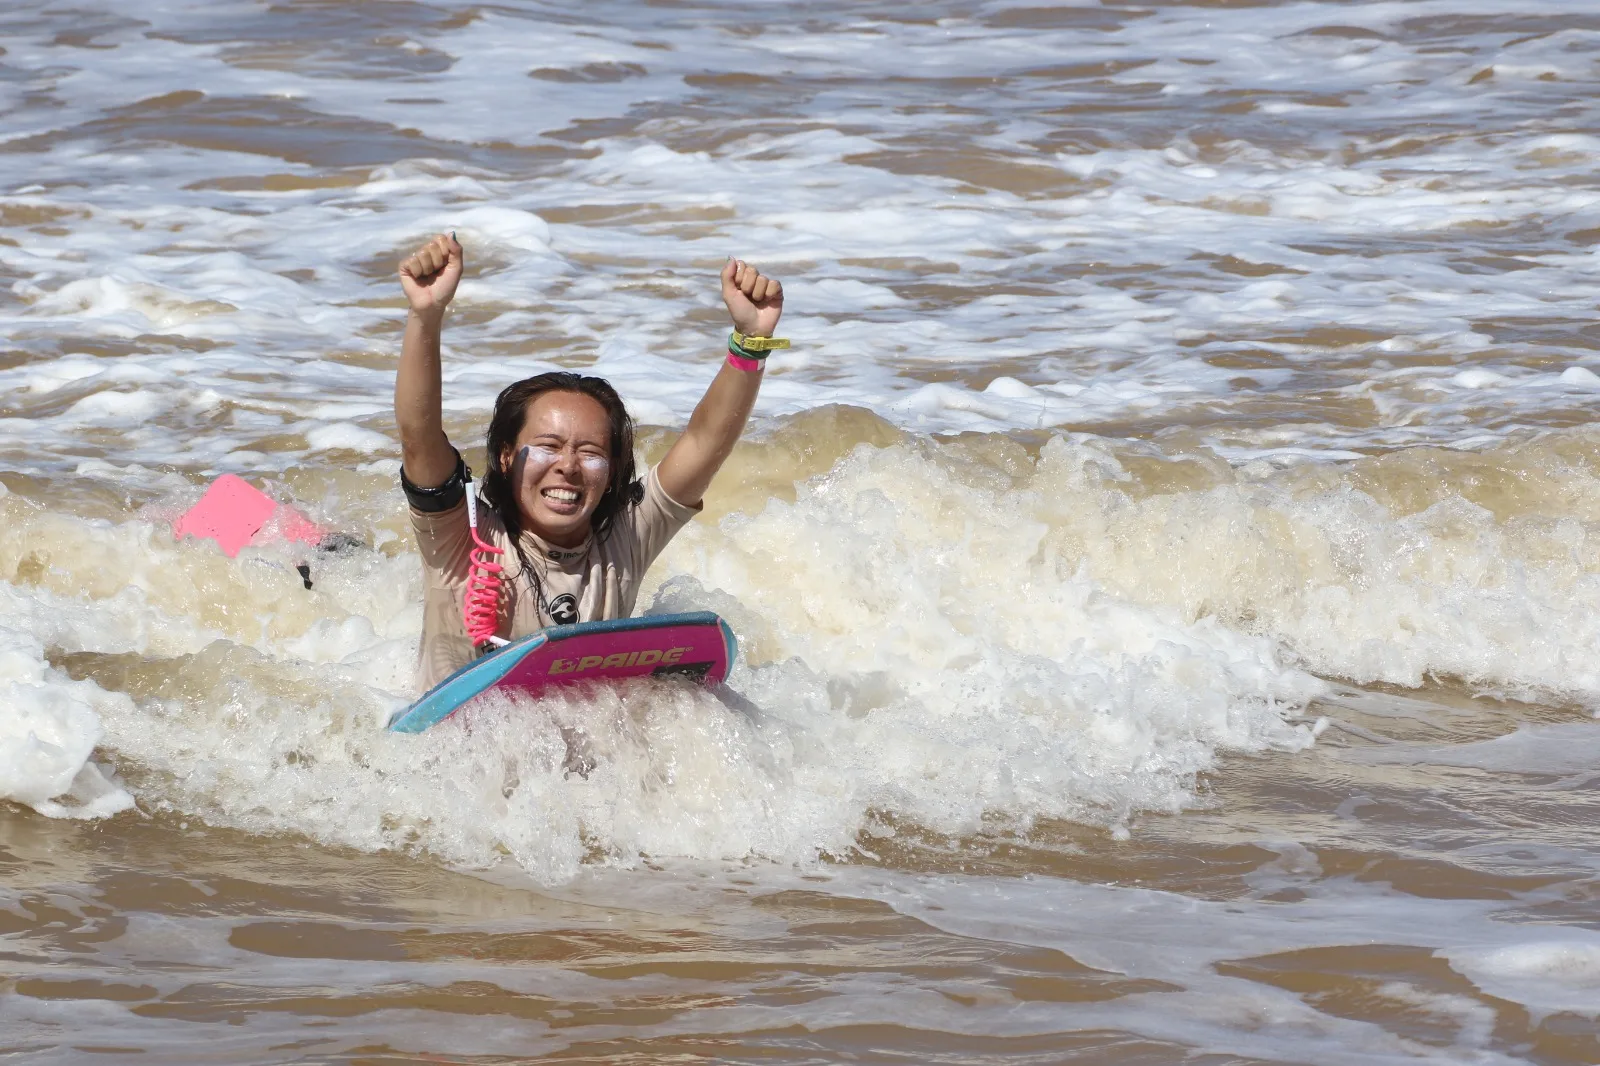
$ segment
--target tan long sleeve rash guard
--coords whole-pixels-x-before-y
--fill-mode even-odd
[[[538,573],[542,597],[525,574],[498,515],[481,501],[477,509],[480,537],[506,553],[494,559],[503,565],[500,636],[508,640],[525,636],[549,625],[630,617],[644,573],[674,535],[702,509],[673,501],[661,487],[655,467],[644,478],[643,498],[620,513],[603,541],[591,536],[580,546],[569,549],[551,545],[530,531],[521,533],[522,547]],[[462,615],[472,547],[465,497],[448,510],[429,512],[410,507],[411,521],[422,559],[425,581],[424,620],[417,676],[418,688],[426,690],[475,657]]]

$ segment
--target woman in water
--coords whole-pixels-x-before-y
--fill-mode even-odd
[[[632,421],[615,389],[602,378],[563,372],[542,374],[511,384],[497,398],[487,434],[486,470],[475,500],[470,472],[442,429],[440,345],[444,313],[463,274],[463,251],[453,236],[438,235],[399,264],[400,281],[410,306],[395,390],[395,413],[402,444],[402,481],[426,576],[425,608],[418,681],[426,689],[472,659],[483,647],[530,634],[546,626],[630,616],[643,575],[664,546],[701,508],[703,495],[740,436],[758,394],[767,350],[784,305],[781,285],[742,261],[730,260],[721,272],[722,294],[735,328],[726,360],[679,437],[659,464],[639,477],[635,469]]]

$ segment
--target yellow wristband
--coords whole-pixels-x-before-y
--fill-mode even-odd
[[[748,352],[760,352],[790,348],[790,340],[781,338],[744,336],[736,330],[731,333],[731,340],[734,345]]]

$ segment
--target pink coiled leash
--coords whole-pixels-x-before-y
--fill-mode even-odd
[[[481,652],[488,646],[503,646],[508,642],[497,635],[503,586],[501,575],[505,567],[492,558],[506,552],[481,539],[478,532],[476,495],[468,472],[465,482],[470,535],[475,548],[470,552],[468,578],[463,600],[463,616],[467,634],[475,649]]]

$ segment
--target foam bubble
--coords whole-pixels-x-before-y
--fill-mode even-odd
[[[0,704],[6,711],[0,718],[0,798],[24,803],[51,817],[104,817],[132,807],[133,797],[107,780],[89,760],[101,736],[100,715],[112,707],[132,703],[125,695],[105,692],[90,682],[69,680],[44,665],[42,643],[25,633],[0,625]]]
[[[1589,940],[1545,939],[1482,950],[1457,950],[1444,953],[1453,966],[1463,971],[1484,992],[1527,1005],[1538,1020],[1555,1012],[1567,1012],[1589,1017],[1600,1017],[1600,944]]]
[[[348,450],[366,453],[392,451],[395,443],[387,435],[349,423],[335,423],[316,427],[306,434],[307,443],[312,451]]]
[[[1573,776],[1582,778],[1600,771],[1600,731],[1591,723],[1523,727],[1509,734],[1487,740],[1441,746],[1405,745],[1400,751],[1380,748],[1348,752],[1344,757],[1356,761],[1377,764],[1393,762],[1468,767],[1503,773],[1557,777]]]

